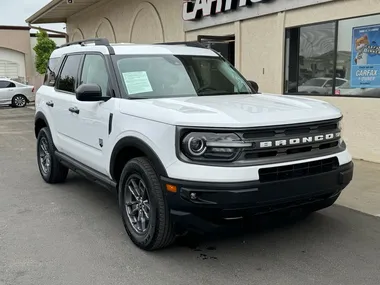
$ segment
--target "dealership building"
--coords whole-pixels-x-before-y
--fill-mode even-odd
[[[87,38],[102,37],[108,38],[110,42],[144,43],[190,41],[200,41],[218,51],[232,63],[246,78],[257,82],[261,92],[287,94],[317,98],[330,102],[342,110],[344,117],[344,136],[354,158],[380,162],[380,116],[377,112],[380,108],[380,0],[192,0],[184,2],[177,0],[54,0],[25,20],[31,25],[54,23],[66,23],[69,41],[74,41]]]

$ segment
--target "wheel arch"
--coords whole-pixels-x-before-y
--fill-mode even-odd
[[[37,139],[39,131],[44,127],[48,127],[49,129],[49,125],[45,116],[42,112],[41,113],[40,111],[36,113],[35,118],[35,122],[34,126],[35,136]]]
[[[147,143],[140,139],[135,137],[128,136],[120,139],[116,144],[112,152],[110,162],[110,172],[112,179],[117,182],[121,174],[124,164],[129,160],[136,157],[143,156],[147,157],[152,163],[154,168],[158,175],[167,177],[167,173],[165,168],[162,162],[159,157],[156,153]]]

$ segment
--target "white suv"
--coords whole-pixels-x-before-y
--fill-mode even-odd
[[[39,171],[47,183],[59,183],[65,181],[69,168],[116,192],[125,228],[132,241],[142,249],[152,250],[168,246],[176,236],[192,229],[207,231],[224,225],[227,221],[245,218],[256,214],[296,207],[312,212],[332,205],[354,176],[352,159],[341,136],[341,112],[326,102],[297,97],[259,94],[230,63],[213,50],[187,43],[142,45],[128,44],[110,44],[104,39],[93,39],[64,45],[52,53],[45,82],[36,95],[35,133],[37,140],[37,152]]]

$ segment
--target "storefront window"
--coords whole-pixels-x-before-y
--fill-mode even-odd
[[[326,23],[288,29],[286,42],[287,48],[286,57],[286,65],[287,69],[285,81],[286,81],[286,93],[333,95],[334,60],[335,40],[335,22]],[[336,82],[335,85],[345,83],[344,82]]]
[[[338,33],[336,71],[336,75],[344,78],[348,81],[343,85],[335,89],[335,95],[360,96],[380,97],[380,15],[364,17],[338,21]]]
[[[357,96],[362,97],[380,97],[380,15],[374,15],[325,23],[286,29],[285,83],[284,90],[286,94],[313,95]]]

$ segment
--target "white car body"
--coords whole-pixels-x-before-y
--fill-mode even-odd
[[[36,97],[35,133],[37,140],[40,172],[46,182],[66,180],[63,166],[73,169],[95,181],[116,190],[122,211],[127,211],[123,200],[124,182],[135,174],[128,169],[145,159],[142,169],[149,169],[145,176],[160,180],[153,183],[145,180],[144,185],[155,185],[145,191],[159,191],[154,195],[163,196],[166,202],[158,206],[166,211],[158,222],[167,222],[166,217],[174,217],[170,222],[176,225],[188,217],[199,219],[198,207],[205,207],[207,213],[221,219],[221,213],[213,211],[219,207],[224,210],[254,207],[261,203],[283,203],[290,198],[291,203],[305,199],[310,202],[318,196],[333,202],[352,179],[353,167],[352,159],[341,136],[342,112],[328,102],[300,97],[269,94],[256,94],[233,67],[211,49],[178,45],[141,45],[127,44],[109,45],[108,41],[103,40],[97,45],[74,44],[56,49],[51,56],[51,74],[46,76],[44,85],[39,88]],[[191,81],[196,92],[191,95],[164,97],[144,98],[131,96],[126,77],[119,60],[142,56],[150,66],[126,64],[133,74],[135,69],[153,71],[152,76],[163,80],[148,88],[141,76],[138,83],[141,89],[163,88],[170,76],[161,64],[152,70],[154,58],[165,57],[169,65],[179,68],[195,59],[210,63],[200,65],[201,72],[215,72],[220,64],[220,73],[226,77],[225,82],[216,81],[218,86],[233,82],[234,94],[224,93],[200,93],[205,88]],[[113,92],[107,92],[105,97],[100,84],[87,83],[91,69],[99,72],[99,65],[92,69],[85,64],[99,54],[108,64],[108,68],[104,67],[107,76],[95,76],[95,80],[109,79]],[[124,215],[125,226],[133,242],[144,249],[160,248],[170,243],[170,238],[165,239],[163,234],[156,242],[154,232],[143,237],[136,237]],[[54,172],[45,170],[47,159],[49,167],[59,167]],[[210,152],[221,154],[218,159],[210,158]],[[152,231],[169,229],[158,224]],[[191,70],[188,66],[182,76],[190,76]],[[232,158],[225,160],[225,153],[237,154]],[[69,70],[75,70],[74,75],[66,74],[66,63]],[[49,140],[49,151],[43,144],[43,140]],[[239,214],[233,213],[228,219],[240,218]],[[58,179],[52,174],[62,172]],[[269,177],[274,169],[275,178]],[[144,207],[142,197],[139,203]],[[198,194],[206,200],[198,199]],[[195,146],[190,143],[194,138]]]
[[[10,105],[14,102],[12,102],[13,98],[17,95],[21,95],[25,96],[26,100],[26,103],[33,101],[35,96],[34,91],[34,86],[26,85],[10,79],[6,78],[1,78],[0,76],[0,104],[5,105]],[[6,86],[4,85],[9,84]]]

